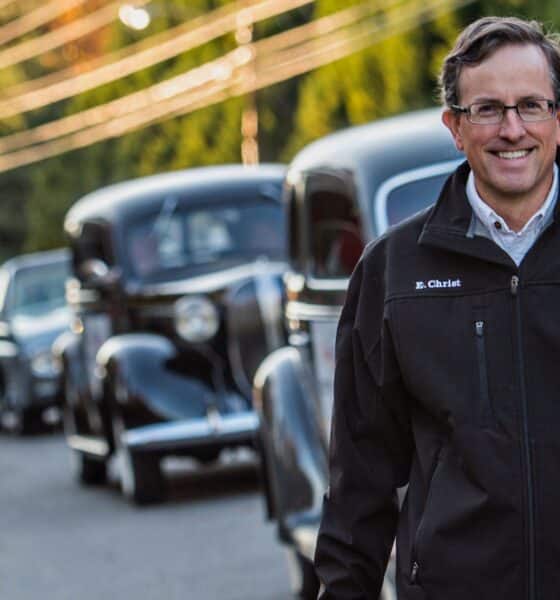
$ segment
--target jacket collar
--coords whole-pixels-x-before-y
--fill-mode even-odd
[[[470,168],[466,160],[457,169],[446,182],[436,203],[429,214],[418,240],[419,245],[435,247],[479,258],[488,261],[515,267],[515,264],[506,252],[489,239],[485,237],[473,236],[469,233],[473,216],[473,212],[466,194],[466,186]],[[554,222],[560,221],[560,202],[557,201],[554,210]],[[560,167],[560,148],[556,156],[556,162]]]

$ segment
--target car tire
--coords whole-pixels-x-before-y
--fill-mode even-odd
[[[14,410],[15,422],[13,432],[18,435],[28,435],[40,432],[42,429],[43,424],[42,417],[42,411],[34,407],[20,407]]]
[[[207,451],[199,451],[194,455],[197,461],[202,465],[210,465],[216,462],[219,458],[221,453],[221,449],[215,449]]]
[[[72,449],[71,454],[72,469],[76,479],[80,484],[88,486],[96,486],[106,484],[108,476],[107,461],[104,457],[92,456],[78,450]],[[66,399],[63,409],[63,428],[64,434],[67,440],[78,433],[76,423],[76,418],[74,410],[68,401],[72,392],[69,381],[65,377],[65,389]]]
[[[77,480],[80,484],[88,486],[95,486],[105,484],[107,480],[107,464],[105,460],[94,458],[80,451],[73,450],[72,455],[73,469]]]
[[[164,480],[161,469],[160,457],[152,453],[131,450],[123,441],[122,436],[124,428],[120,420],[115,419],[113,425],[115,446],[120,480],[121,489],[126,498],[133,503],[139,505],[152,504],[160,502],[164,499]]]
[[[302,600],[316,600],[319,593],[320,583],[315,571],[313,564],[292,547],[288,547],[287,549],[293,595],[295,599]]]

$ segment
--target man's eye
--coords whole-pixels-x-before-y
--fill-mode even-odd
[[[539,111],[546,110],[546,107],[543,106],[543,102],[538,100],[525,100],[518,104],[520,110],[525,111]]]
[[[482,116],[490,116],[495,115],[501,112],[501,106],[496,104],[489,103],[485,104],[479,104],[473,107],[475,114]]]

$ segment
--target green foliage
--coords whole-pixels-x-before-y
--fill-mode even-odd
[[[263,161],[289,160],[305,144],[338,128],[437,103],[436,82],[441,62],[461,27],[481,14],[512,14],[535,17],[554,27],[560,27],[560,10],[554,0],[488,0],[475,3],[395,36],[380,38],[367,49],[314,71],[256,92],[254,97],[259,113],[259,136],[260,154]],[[66,210],[83,194],[113,182],[163,171],[240,160],[241,114],[247,98],[234,98],[183,116],[179,115],[123,136],[0,175],[0,257],[26,250],[45,249],[63,244],[62,224]],[[0,128],[1,135],[75,113],[166,80],[220,56],[236,47],[234,36],[228,35],[182,55],[54,105],[2,122]],[[94,39],[84,41],[91,55],[113,51],[226,4],[232,0],[176,0],[172,2],[156,1],[149,3],[157,12],[148,32],[134,32],[117,23]],[[348,7],[361,0],[316,0],[315,3],[255,25],[254,39],[262,39]],[[53,52],[46,60],[29,62],[0,71],[0,85],[5,89],[30,77],[37,77],[62,67],[60,53]],[[388,3],[377,0],[380,8]]]

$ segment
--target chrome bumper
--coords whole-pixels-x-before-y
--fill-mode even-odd
[[[127,430],[122,434],[122,442],[132,450],[158,451],[187,450],[195,447],[209,445],[222,446],[251,442],[258,428],[259,424],[258,416],[252,411],[228,415],[220,415],[216,413],[206,418],[160,423],[149,425]]]

